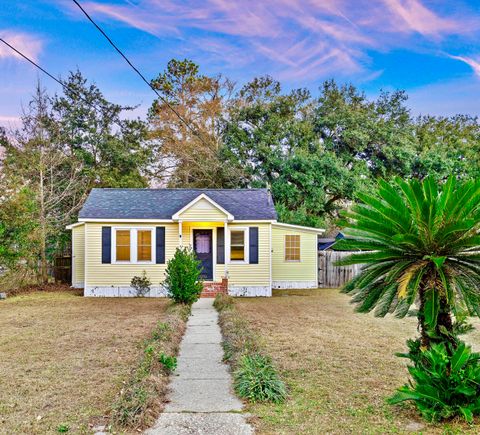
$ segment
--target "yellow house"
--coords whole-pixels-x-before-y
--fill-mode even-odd
[[[167,263],[179,246],[191,246],[202,263],[202,274],[205,281],[204,295],[213,296],[216,292],[223,291],[235,296],[271,296],[273,288],[317,288],[317,238],[324,230],[315,228],[279,223],[270,193],[265,189],[93,189],[79,215],[78,222],[67,227],[72,230],[72,287],[84,288],[84,296],[134,296],[135,292],[130,283],[132,278],[145,271],[152,284],[149,296],[166,296],[166,291],[162,284]]]

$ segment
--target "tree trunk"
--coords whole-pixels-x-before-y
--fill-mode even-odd
[[[426,349],[430,347],[430,338],[427,332],[427,327],[425,323],[424,311],[425,305],[425,298],[426,300],[425,294],[426,290],[424,282],[421,282],[419,290],[419,294],[420,304],[417,317],[419,325],[420,332],[421,338],[420,336],[421,345],[422,349]]]
[[[453,335],[453,323],[451,315],[451,309],[446,296],[445,291],[439,282],[437,274],[435,270],[428,270],[425,274],[420,285],[419,291],[420,307],[419,305],[418,320],[419,324],[421,345],[423,349],[427,349],[434,343],[451,343],[456,349],[456,339]],[[431,290],[440,293],[439,302],[439,308],[435,330],[430,331],[428,326],[425,322],[424,312],[426,299],[426,291]]]
[[[437,320],[436,335],[442,338],[437,341],[452,343],[453,349],[456,349],[457,345],[457,341],[453,334],[453,323],[451,315],[451,309],[446,297],[443,293],[439,300],[440,305],[439,312]]]
[[[43,149],[41,153],[40,172],[40,183],[39,187],[40,205],[40,233],[41,266],[41,283],[44,284],[48,282],[48,269],[46,251],[46,237],[47,237],[45,209],[45,188],[44,183],[43,160]]]

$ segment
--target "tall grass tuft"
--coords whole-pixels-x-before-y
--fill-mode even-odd
[[[287,398],[287,391],[284,383],[279,376],[269,357],[257,353],[252,355],[245,355],[241,358],[237,369],[234,373],[234,386],[235,390],[239,396],[253,403],[260,402],[266,402],[281,403]]]

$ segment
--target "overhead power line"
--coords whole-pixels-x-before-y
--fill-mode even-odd
[[[189,122],[182,117],[178,112],[152,85],[138,69],[132,63],[127,57],[98,24],[96,23],[82,6],[77,0],[71,0],[74,2],[87,18],[97,29],[106,39],[110,44],[121,56],[127,63],[135,72],[147,85],[158,97],[178,118],[195,136],[197,136],[204,145],[208,145],[206,143],[196,129],[191,126]]]
[[[91,103],[91,102],[86,99],[77,91],[68,86],[68,85],[56,77],[19,50],[6,41],[0,37],[0,41],[2,42],[12,50],[28,62],[34,66],[65,89],[67,91],[71,92],[77,96],[81,100],[89,106],[98,112],[100,109],[107,110],[111,110],[106,107],[100,107]]]
[[[2,38],[0,38],[1,43],[2,42],[19,55],[24,59],[41,71],[59,84],[64,88],[67,89],[67,85],[66,85],[34,61],[21,52],[9,43]]]

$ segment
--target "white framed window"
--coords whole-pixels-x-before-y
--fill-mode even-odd
[[[154,264],[155,256],[155,233],[154,228],[148,227],[143,228],[121,227],[112,228],[112,243],[111,247],[112,257],[112,263]]]
[[[301,262],[301,242],[300,235],[285,235],[285,261],[290,262]]]
[[[237,227],[229,229],[229,233],[230,240],[229,249],[229,257],[230,263],[249,263],[249,233],[248,228],[242,228]]]

